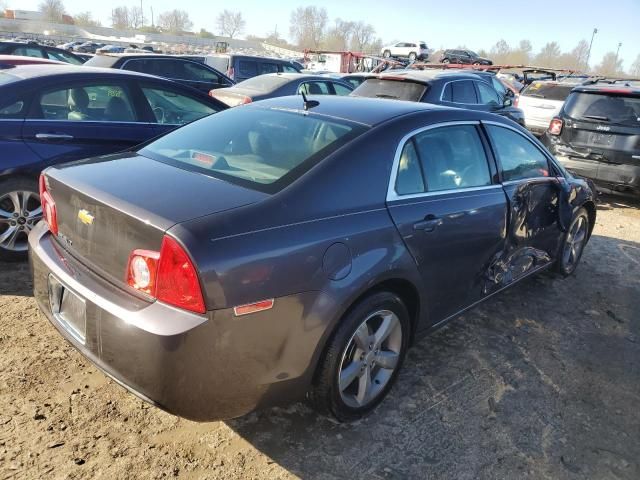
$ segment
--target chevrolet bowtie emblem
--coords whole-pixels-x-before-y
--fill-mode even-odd
[[[77,216],[80,221],[86,225],[92,225],[92,224],[94,220],[94,216],[90,214],[87,210],[81,209],[79,211]]]

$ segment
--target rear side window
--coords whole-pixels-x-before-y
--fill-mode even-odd
[[[597,121],[636,127],[640,126],[640,97],[634,97],[619,95],[611,95],[592,93],[575,92],[570,95],[565,104],[564,110],[567,115],[575,119],[582,119],[586,120]]]
[[[340,84],[336,83],[332,83],[332,85],[335,91],[336,95],[345,96],[350,94],[352,90],[351,90],[344,86]]]
[[[476,91],[472,80],[462,80],[460,81],[454,81],[447,84],[443,92],[442,100],[454,103],[467,104],[477,104],[478,102]]]
[[[564,101],[568,96],[575,85],[569,85],[550,82],[542,82],[536,81],[532,83],[522,91],[520,95],[559,101]]]
[[[243,78],[246,77],[250,78],[258,75],[257,62],[253,61],[240,60],[238,64],[238,72],[236,72],[236,75]]]
[[[418,157],[414,141],[410,140],[405,145],[401,154],[399,161],[395,187],[396,192],[400,195],[416,194],[425,192],[425,186],[419,158]]]
[[[201,172],[216,177],[263,191],[272,192],[281,189],[338,148],[366,130],[364,127],[346,122],[330,120],[312,115],[250,107],[229,109],[185,126],[160,138],[142,149],[140,154],[180,167]]]
[[[131,100],[127,92],[123,87],[112,85],[92,85],[52,90],[42,95],[39,103],[41,118],[52,120],[87,121],[101,121],[132,122],[136,120]]]
[[[413,101],[420,101],[428,86],[408,81],[402,81],[379,79],[368,79],[355,89],[352,95],[357,96],[375,98],[383,98]]]
[[[31,57],[44,58],[44,56],[42,50],[38,48],[28,47],[19,47],[14,49],[13,54],[16,55],[27,56]]]
[[[74,56],[70,54],[63,51],[50,50],[46,50],[46,53],[49,59],[63,62],[68,63],[75,65],[81,65],[84,63],[78,59]]]
[[[303,92],[307,95],[327,95],[331,94],[328,84],[325,82],[306,82],[301,84],[298,90],[298,94]]]
[[[282,72],[287,73],[298,73],[299,71],[297,69],[292,66],[288,65],[284,64],[286,65],[282,65]]]
[[[539,149],[528,139],[512,130],[502,127],[492,125],[488,125],[487,129],[491,138],[494,149],[502,168],[503,181],[510,181],[549,176],[549,165],[547,159]]]
[[[157,123],[179,125],[193,121],[216,112],[214,108],[193,98],[177,93],[173,91],[160,88],[144,88],[143,86],[142,91],[152,110]]]
[[[277,73],[278,71],[278,65],[274,63],[260,63],[260,74]]]

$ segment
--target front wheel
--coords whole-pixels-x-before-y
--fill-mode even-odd
[[[320,365],[316,381],[311,396],[316,408],[322,412],[331,414],[340,421],[350,421],[358,419],[370,412],[381,402],[393,385],[404,359],[409,342],[410,322],[408,312],[402,300],[395,294],[388,292],[379,292],[367,297],[360,302],[345,316],[333,337],[329,342]]]
[[[28,247],[28,242],[27,238],[29,233],[42,217],[42,211],[36,182],[22,178],[11,178],[0,182],[0,260],[22,260],[26,258]]]
[[[581,259],[589,234],[589,217],[585,208],[580,208],[574,217],[564,237],[558,256],[556,264],[556,270],[564,276],[568,276],[574,273]]]
[[[416,60],[417,56],[418,55],[414,52],[411,52],[408,57],[411,62],[412,60],[412,62]]]
[[[442,63],[445,64],[449,64],[450,62],[451,61],[447,58],[446,58],[442,60]]]

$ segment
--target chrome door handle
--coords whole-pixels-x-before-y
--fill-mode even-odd
[[[36,139],[43,140],[71,140],[74,138],[72,135],[64,134],[42,133],[37,133],[35,136]]]

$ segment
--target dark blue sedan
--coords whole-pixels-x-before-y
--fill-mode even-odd
[[[38,191],[37,178],[42,169],[51,165],[125,150],[186,123],[226,108],[224,104],[197,91],[168,80],[142,74],[109,69],[32,65],[0,70],[0,212],[0,258],[21,258],[26,254],[28,233],[42,215]]]
[[[417,103],[335,96],[291,97],[266,100],[203,118],[131,152],[46,169],[40,183],[47,217],[29,235],[35,297],[40,308],[62,335],[94,363],[141,398],[176,414],[196,420],[229,419],[269,405],[310,397],[319,409],[345,421],[362,417],[384,398],[396,379],[409,345],[464,311],[533,274],[552,267],[562,275],[574,273],[597,218],[591,185],[565,171],[539,142],[516,123],[489,113]]]

